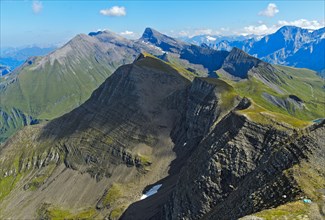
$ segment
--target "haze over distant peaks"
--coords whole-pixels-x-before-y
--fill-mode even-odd
[[[284,26],[275,32],[275,33],[267,35],[261,38],[240,39],[236,38],[227,38],[229,39],[215,37],[216,41],[210,42],[206,40],[209,35],[194,37],[188,41],[192,43],[200,44],[204,43],[210,47],[219,50],[226,50],[230,51],[232,47],[237,47],[252,55],[257,57],[267,62],[275,64],[287,65],[302,68],[308,68],[324,74],[325,72],[325,54],[324,50],[325,44],[325,29],[324,27],[317,30],[313,30],[305,29],[294,26]]]

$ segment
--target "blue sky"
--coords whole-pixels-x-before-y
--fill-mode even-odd
[[[152,27],[159,31],[175,37],[205,34],[213,35],[218,34],[224,35],[243,34],[265,34],[273,32],[283,25],[294,25],[314,29],[324,26],[324,14],[325,4],[323,0],[317,1],[199,1],[121,1],[96,0],[70,1],[41,0],[37,1],[29,0],[1,0],[1,47],[31,45],[63,44],[78,33],[86,33],[100,29],[107,29],[131,38],[138,38],[146,27]]]

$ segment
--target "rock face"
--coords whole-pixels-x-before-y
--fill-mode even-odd
[[[232,75],[232,76],[241,78],[242,79],[247,78],[248,74],[248,71],[254,67],[257,67],[262,61],[247,54],[243,51],[237,48],[233,48],[230,53],[224,61],[221,68],[225,71]]]
[[[307,158],[312,158],[314,153],[320,150],[324,152],[323,138],[317,135],[325,131],[324,124],[309,129],[309,136],[281,132],[249,122],[244,117],[234,114],[230,114],[222,120],[210,134],[197,147],[182,170],[175,190],[171,197],[170,203],[165,206],[166,219],[234,219],[293,200],[301,192],[293,176],[284,172]]]
[[[140,37],[140,41],[149,42],[154,45],[160,48],[164,51],[176,53],[180,53],[181,50],[190,45],[188,44],[183,42],[175,39],[166,35],[162,34],[159,32],[151,28],[146,28],[141,38]]]
[[[217,51],[210,48],[199,47],[194,45],[192,45],[181,51],[180,59],[181,58],[187,60],[191,63],[204,65],[202,66],[207,69],[210,73],[220,68],[225,60],[225,59],[229,54],[229,52],[225,51]]]
[[[290,170],[296,165],[304,161],[315,160],[315,169],[324,165],[325,161],[321,156],[325,153],[324,137],[320,134],[325,131],[325,122],[311,127],[301,133],[294,130],[281,131],[268,126],[263,126],[252,122],[234,112],[227,114],[210,132],[198,132],[192,133],[191,124],[197,124],[195,118],[189,117],[187,134],[192,134],[188,137],[196,137],[195,134],[206,134],[196,139],[182,136],[179,131],[176,136],[186,142],[185,146],[191,153],[186,163],[180,170],[177,182],[170,193],[169,200],[163,204],[157,214],[151,216],[135,212],[134,209],[145,208],[150,209],[148,205],[129,206],[122,219],[234,219],[291,201],[304,194],[301,185],[297,184],[296,178]],[[237,109],[247,108],[247,103],[244,99],[239,105]],[[209,127],[209,123],[204,123],[203,127]],[[323,177],[325,171],[320,171]],[[197,116],[202,117],[207,114]]]

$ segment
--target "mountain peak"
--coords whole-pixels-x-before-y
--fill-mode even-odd
[[[245,54],[249,56],[247,53],[240,49],[236,47],[233,47],[231,51],[229,52],[232,54],[236,54],[240,53]]]
[[[252,68],[257,66],[259,63],[264,62],[255,57],[251,56],[242,50],[238,48],[234,47],[226,58],[223,64],[222,69],[234,77],[240,78],[242,79],[247,78],[248,71]]]
[[[155,57],[155,56],[143,51],[139,53],[139,54],[134,61],[134,64],[137,60],[138,61],[149,57],[154,58],[158,60],[160,58]]]
[[[181,50],[186,44],[185,43],[168,36],[157,31],[153,29],[148,27],[149,28],[146,28],[141,38],[139,39],[145,42],[148,42],[160,48],[165,51],[176,52]]]
[[[304,29],[296,26],[292,26],[288,25],[289,26],[283,26],[277,30],[274,34],[275,35],[279,34],[287,36],[290,35],[295,35],[299,33],[300,33],[304,34],[309,32],[309,30],[308,29]]]
[[[287,26],[283,26],[278,30],[294,30],[303,29],[301,28],[296,26],[290,25],[285,25]]]
[[[127,43],[128,41],[128,40],[121,36],[111,31],[107,30],[99,30],[101,31],[94,32],[90,32],[88,35],[88,36],[96,38],[100,41],[103,42],[120,42]]]
[[[147,27],[144,32],[142,36],[142,38],[150,38],[154,36],[157,37],[162,35],[164,35],[154,29],[149,27]]]
[[[170,40],[176,41],[176,40],[155,30],[153,28],[147,27],[144,32],[141,38],[142,40],[147,41],[148,41],[154,44],[167,41]]]
[[[87,35],[91,36],[95,36],[101,34],[105,32],[105,30],[103,31],[99,30],[101,31],[91,32]]]
[[[250,55],[242,50],[236,47],[233,47],[233,48],[230,52],[227,58],[230,59],[230,58],[235,60],[236,59],[248,59],[246,58],[256,60],[259,62],[263,62],[262,61],[255,57]]]

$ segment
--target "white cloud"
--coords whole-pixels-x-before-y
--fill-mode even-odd
[[[33,1],[32,5],[32,9],[35,14],[37,14],[41,12],[43,8],[42,2],[36,0],[34,1]]]
[[[220,34],[220,32],[216,30],[208,29],[189,29],[185,30],[182,30],[177,33],[171,32],[169,32],[177,37],[191,37],[199,35],[216,35]]]
[[[300,27],[306,29],[313,29],[311,30],[319,29],[325,26],[325,20],[314,20],[301,19],[297,20],[291,21],[280,20],[272,24],[266,24],[261,21],[257,21],[256,25],[251,25],[241,28],[237,29],[233,29],[222,27],[218,29],[187,29],[179,31],[170,32],[171,36],[178,37],[191,37],[199,35],[207,35],[207,37],[213,37],[216,35],[226,36],[239,35],[247,36],[248,35],[256,35],[261,36],[274,33],[280,28],[288,25]]]
[[[103,32],[107,30],[108,29],[99,29],[101,28],[97,29],[97,32]]]
[[[177,34],[175,35],[177,36],[184,37],[189,36],[189,31],[183,31],[185,30],[181,31]],[[172,34],[174,33],[173,31]]]
[[[194,34],[197,35],[210,35],[214,34],[212,29],[196,29],[198,30],[194,30]]]
[[[324,27],[325,22],[323,21],[312,20],[310,21],[306,19],[298,19],[300,20],[290,21],[286,21],[282,20],[278,21],[278,25],[281,26],[286,26],[288,25],[295,26],[307,29],[314,29],[312,30],[318,29]]]
[[[313,30],[318,29],[324,27],[325,23],[325,20],[321,21],[313,20],[310,21],[306,19],[298,19],[300,20],[290,21],[279,20],[276,24],[270,26],[264,25],[266,24],[252,25],[243,28],[243,31],[239,32],[243,35],[250,35],[252,34],[257,35],[261,35],[270,34],[276,32],[280,27],[285,26],[289,26],[287,25],[300,27],[306,29],[311,29]]]
[[[275,32],[276,28],[275,26],[268,27],[268,26],[264,24],[256,26],[252,25],[242,28],[245,30],[242,33],[242,35],[246,36],[247,35],[262,35],[269,34]]]
[[[119,33],[122,35],[133,35],[134,33],[134,32],[126,30],[126,31]]]
[[[221,27],[220,30],[222,32],[226,32],[230,31],[230,28],[226,27],[225,29],[225,27]]]
[[[138,38],[140,35],[139,34],[132,31],[125,30],[127,31],[120,32],[120,36],[121,35],[124,37],[132,39]]]
[[[126,15],[126,11],[125,7],[115,6],[112,7],[107,9],[100,10],[100,14],[107,16],[116,16],[114,17],[120,16],[124,16]]]
[[[267,7],[268,8],[266,8],[258,13],[258,15],[269,17],[271,17],[275,16],[275,14],[279,13],[279,9],[277,8],[276,4],[272,3],[269,3]]]

